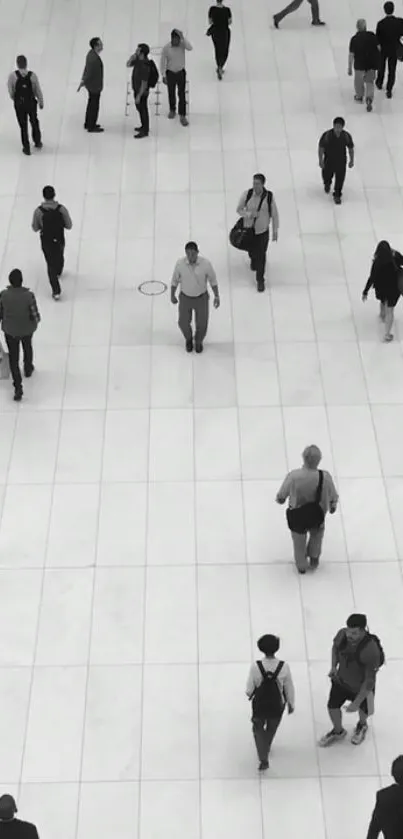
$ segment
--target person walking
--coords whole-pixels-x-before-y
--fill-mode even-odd
[[[198,245],[191,240],[185,246],[186,257],[178,260],[175,266],[171,282],[171,301],[175,306],[178,302],[177,295],[177,289],[180,284],[178,323],[180,329],[185,339],[187,352],[192,352],[193,348],[192,317],[194,312],[195,318],[195,333],[194,337],[196,353],[201,353],[203,349],[203,342],[207,332],[209,315],[209,302],[208,285],[210,285],[214,296],[213,308],[218,308],[220,304],[219,290],[215,272],[210,261],[199,255]]]
[[[394,780],[394,783],[378,791],[376,795],[376,802],[368,830],[367,839],[377,839],[382,832],[384,839],[400,839],[403,835],[403,755],[399,755],[393,762],[391,768],[391,773]]]
[[[279,29],[279,23],[287,16],[300,8],[304,0],[292,0],[283,10],[273,16],[273,22],[276,29]],[[323,26],[326,24],[320,19],[319,0],[307,0],[311,7],[312,21],[312,26]]]
[[[321,169],[325,193],[330,193],[333,178],[335,178],[333,197],[336,204],[341,205],[342,193],[346,174],[347,160],[347,149],[349,154],[349,168],[354,167],[354,143],[351,134],[344,129],[345,121],[342,117],[336,117],[333,121],[333,128],[323,133],[319,141],[318,147],[319,165]]]
[[[88,93],[88,99],[85,117],[84,128],[90,133],[102,133],[104,130],[97,122],[99,114],[101,91],[103,90],[104,76],[103,62],[100,55],[103,49],[103,41],[98,37],[93,37],[89,43],[90,49],[87,54],[85,65],[81,81],[78,87],[77,92],[84,86]]]
[[[207,32],[211,37],[214,45],[216,65],[216,71],[218,79],[221,80],[224,73],[224,68],[228,58],[231,36],[231,32],[230,27],[232,23],[232,16],[231,9],[223,4],[223,0],[216,0],[216,4],[210,7],[208,15],[209,25]]]
[[[376,29],[376,35],[380,49],[380,57],[376,85],[379,90],[382,90],[385,75],[386,65],[388,68],[388,74],[386,86],[386,94],[387,98],[391,99],[396,77],[396,70],[398,58],[398,54],[402,55],[402,50],[401,37],[403,37],[403,19],[395,16],[395,6],[393,2],[385,2],[383,8],[386,16],[378,22]]]
[[[376,674],[385,661],[384,653],[379,639],[368,631],[366,614],[351,614],[346,622],[346,626],[338,631],[333,641],[329,677],[332,683],[327,706],[333,728],[319,740],[320,747],[327,747],[343,739],[348,734],[342,724],[342,708],[347,701],[346,713],[359,713],[359,719],[350,741],[355,745],[361,744],[365,738],[368,730],[368,717],[374,713],[374,697],[376,682]]]
[[[263,174],[258,173],[253,176],[253,187],[243,192],[238,203],[237,212],[243,219],[244,227],[253,229],[249,254],[251,270],[255,272],[257,288],[259,292],[265,291],[265,280],[266,258],[270,233],[270,224],[272,224],[272,236],[273,242],[277,242],[279,229],[279,216],[277,206],[272,192],[265,189],[266,178]]]
[[[149,118],[148,101],[150,86],[151,63],[149,59],[150,48],[147,44],[142,43],[138,45],[136,52],[128,59],[126,67],[133,68],[132,75],[132,83],[135,105],[140,117],[140,127],[134,130],[134,136],[137,140],[148,136],[150,123]]]
[[[35,296],[31,290],[23,286],[22,272],[18,269],[13,269],[9,275],[9,286],[0,293],[0,321],[8,349],[10,370],[14,387],[14,401],[21,401],[23,395],[22,380],[19,362],[20,344],[22,345],[25,377],[29,378],[34,371],[32,341],[32,337],[41,319],[38,309]]]
[[[400,277],[403,267],[403,256],[400,252],[393,250],[388,242],[384,240],[378,244],[374,254],[370,275],[362,294],[362,301],[366,302],[369,290],[373,287],[375,291],[375,295],[380,304],[379,316],[385,327],[384,342],[391,342],[394,338],[392,331],[394,319],[394,309],[401,295],[400,286]]]
[[[186,127],[189,123],[186,114],[186,51],[190,51],[194,48],[179,29],[172,29],[170,42],[163,47],[161,55],[160,68],[163,83],[167,85],[168,90],[169,110],[168,119],[175,119],[177,105],[176,96],[178,91],[178,110],[181,124]]]
[[[309,445],[304,450],[302,454],[303,463],[301,468],[290,471],[282,484],[276,496],[276,503],[283,505],[289,498],[289,507],[287,511],[287,520],[293,543],[295,564],[299,573],[304,575],[309,567],[314,571],[318,568],[321,553],[325,527],[325,516],[329,511],[332,515],[336,512],[338,501],[338,495],[330,472],[319,470],[319,464],[322,458],[322,453],[316,445]]]
[[[372,32],[367,30],[367,24],[365,19],[359,19],[356,25],[357,33],[350,39],[348,61],[348,75],[352,76],[354,67],[354,89],[355,91],[354,100],[361,103],[365,99],[367,112],[371,112],[373,108],[374,92],[374,84],[377,71],[379,64],[379,50],[377,36]]]
[[[72,229],[72,221],[69,213],[65,206],[56,202],[54,186],[47,185],[43,189],[43,196],[44,200],[40,206],[35,209],[32,221],[32,231],[40,233],[41,245],[47,266],[48,276],[52,291],[52,295],[55,300],[59,299],[61,295],[60,278],[64,269],[65,235],[64,231]]]
[[[258,649],[263,653],[264,658],[255,662],[250,669],[245,692],[252,703],[252,729],[259,761],[259,771],[266,771],[269,767],[269,756],[272,744],[283,715],[286,706],[290,715],[295,711],[295,691],[289,665],[275,656],[280,647],[280,639],[276,636],[268,634],[261,637],[257,643]]]
[[[39,839],[38,831],[35,825],[29,822],[21,820],[15,817],[17,810],[15,799],[10,794],[3,794],[0,798],[0,839]]]
[[[43,96],[37,75],[28,69],[27,59],[23,54],[16,57],[16,70],[11,73],[8,78],[8,90],[10,97],[14,104],[15,111],[21,134],[22,150],[25,155],[31,154],[28,130],[28,119],[31,126],[32,140],[36,149],[42,149],[43,145],[40,126],[37,113],[38,107],[42,110],[44,106]]]

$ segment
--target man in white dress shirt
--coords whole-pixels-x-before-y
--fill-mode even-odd
[[[163,81],[168,86],[169,110],[168,118],[172,119],[176,116],[176,89],[178,92],[178,111],[181,123],[184,127],[188,125],[188,120],[186,114],[186,71],[185,67],[186,57],[186,51],[191,51],[193,47],[180,30],[173,29],[171,33],[171,41],[163,47],[161,56],[160,67],[161,74]]]
[[[185,338],[187,352],[192,352],[193,348],[192,317],[194,311],[195,317],[195,352],[200,354],[203,350],[203,342],[208,329],[209,303],[208,285],[210,285],[214,295],[214,307],[218,308],[220,304],[219,291],[215,272],[209,260],[199,256],[198,244],[190,240],[185,247],[186,257],[178,260],[173,273],[171,284],[171,303],[178,304],[177,290],[180,284],[178,325]]]

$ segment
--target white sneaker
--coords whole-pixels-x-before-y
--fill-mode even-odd
[[[343,728],[341,732],[337,732],[333,729],[328,732],[320,738],[318,745],[321,747],[326,747],[336,742],[343,740],[347,736],[347,731]]]
[[[353,734],[351,738],[351,743],[355,745],[361,744],[364,740],[368,731],[368,725],[360,722],[357,724]]]

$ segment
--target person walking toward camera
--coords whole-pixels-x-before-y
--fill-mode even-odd
[[[38,150],[43,147],[40,126],[37,113],[38,106],[42,110],[44,106],[43,96],[37,75],[32,71],[28,70],[27,58],[23,55],[18,55],[16,61],[17,69],[10,74],[8,80],[8,90],[10,97],[14,104],[15,111],[21,134],[22,150],[25,155],[31,154],[28,130],[28,119],[30,123],[33,143]]]
[[[283,505],[288,498],[287,522],[291,533],[294,550],[294,558],[297,569],[300,574],[305,574],[309,566],[313,571],[318,568],[322,548],[325,526],[325,517],[328,511],[332,514],[336,512],[338,501],[338,495],[332,477],[329,472],[317,469],[323,456],[317,445],[309,445],[304,450],[302,454],[303,463],[301,468],[289,472],[279,490],[276,497],[277,503]]]
[[[32,337],[41,319],[38,309],[35,296],[31,290],[23,286],[22,272],[18,269],[13,269],[9,275],[9,286],[0,293],[0,321],[8,349],[10,370],[14,387],[14,401],[21,401],[23,395],[22,378],[19,364],[20,344],[22,345],[25,377],[29,378],[34,371],[32,341]]]
[[[365,19],[359,19],[356,26],[357,30],[356,34],[351,38],[349,46],[348,65],[348,75],[352,76],[354,67],[354,89],[355,91],[354,100],[361,103],[365,99],[367,112],[372,111],[374,95],[374,84],[377,71],[379,64],[379,52],[378,41],[375,33],[367,30],[367,24]]]
[[[178,260],[175,266],[171,282],[171,301],[174,305],[178,304],[177,289],[180,284],[178,325],[185,339],[187,352],[192,352],[193,348],[192,318],[194,312],[195,318],[195,352],[200,354],[203,350],[203,342],[207,332],[209,316],[209,302],[208,285],[210,285],[214,295],[214,308],[218,308],[220,304],[219,290],[215,272],[210,261],[200,256],[198,246],[195,242],[190,241],[185,246],[186,257]]]
[[[375,295],[380,304],[379,316],[385,327],[384,342],[391,342],[394,338],[392,331],[394,319],[394,309],[401,295],[401,283],[403,264],[403,256],[400,252],[393,250],[388,242],[383,239],[378,245],[375,251],[370,275],[362,294],[362,301],[366,302],[369,290],[373,287],[375,291]]]
[[[41,245],[47,266],[48,276],[52,291],[52,295],[55,300],[59,299],[61,294],[60,279],[64,269],[65,235],[65,230],[72,229],[72,221],[69,213],[65,206],[56,201],[54,187],[49,185],[44,187],[43,194],[44,201],[34,212],[32,223],[33,232],[40,232]]]
[[[279,216],[277,206],[272,192],[265,188],[266,178],[263,174],[258,173],[253,176],[253,187],[243,192],[238,203],[237,212],[242,218],[244,228],[252,233],[250,241],[249,254],[251,270],[256,273],[257,292],[263,292],[265,288],[265,280],[266,258],[269,241],[270,224],[272,224],[272,236],[273,242],[277,242],[279,229]]]
[[[335,179],[333,196],[335,204],[340,205],[342,200],[342,192],[346,175],[347,161],[347,150],[349,155],[349,168],[354,167],[354,143],[351,134],[344,129],[345,121],[342,117],[336,117],[333,121],[333,128],[323,133],[319,141],[318,150],[319,162],[319,166],[321,170],[325,193],[329,195],[333,179]]]
[[[177,104],[176,97],[178,92],[178,110],[181,124],[186,127],[189,123],[186,114],[186,51],[190,51],[194,48],[179,29],[172,29],[170,42],[163,47],[161,55],[160,68],[162,78],[168,89],[169,109],[168,119],[174,119],[176,115]]]
[[[386,87],[386,94],[387,98],[391,99],[396,77],[396,71],[398,56],[402,54],[403,48],[400,40],[403,35],[403,19],[395,16],[395,8],[394,3],[389,1],[384,4],[385,17],[378,22],[376,29],[376,35],[380,49],[380,57],[376,85],[379,90],[382,90],[385,75],[386,65],[388,69],[388,73]]]
[[[231,9],[223,4],[223,0],[216,0],[216,4],[210,7],[208,15],[209,25],[207,34],[211,36],[214,46],[216,65],[216,71],[218,79],[221,80],[224,73],[224,68],[228,58],[231,36],[231,32],[230,27],[232,23],[232,16]]]
[[[280,647],[280,639],[276,636],[268,634],[261,637],[257,643],[258,649],[263,653],[264,658],[255,662],[250,669],[245,692],[252,703],[252,729],[259,761],[259,771],[263,772],[269,768],[269,756],[272,744],[284,713],[286,705],[290,715],[295,711],[295,691],[290,669],[287,663],[278,659],[276,655]]]
[[[99,113],[100,103],[100,99],[103,88],[104,78],[104,73],[103,62],[100,55],[103,49],[103,41],[98,37],[93,37],[89,43],[90,49],[87,54],[85,65],[81,81],[77,90],[78,93],[84,86],[88,93],[88,99],[85,117],[84,128],[90,133],[101,133],[105,130],[97,123]]]

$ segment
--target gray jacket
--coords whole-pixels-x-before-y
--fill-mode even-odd
[[[41,319],[38,309],[35,296],[32,291],[23,286],[18,288],[10,286],[0,293],[0,320],[4,334],[14,337],[23,337],[32,335]]]

